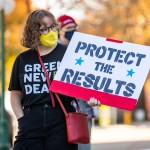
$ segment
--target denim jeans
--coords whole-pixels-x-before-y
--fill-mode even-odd
[[[14,150],[77,150],[78,148],[77,144],[71,144],[67,142],[66,131],[65,117],[63,112],[60,106],[56,106],[55,108],[52,108],[50,104],[43,104],[41,105],[37,105],[30,107],[25,108],[24,111],[24,116],[18,119],[18,133],[16,137],[16,140],[14,144]],[[73,106],[67,104],[66,108],[68,112],[74,111],[74,110]]]

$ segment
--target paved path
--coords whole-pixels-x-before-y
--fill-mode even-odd
[[[108,143],[92,144],[91,149],[92,150],[150,150],[150,141],[138,141],[134,142],[122,142]]]
[[[92,127],[92,138],[91,136],[92,149],[90,150],[150,150],[150,123],[148,122],[144,123],[140,123],[132,125],[113,125],[105,127]]]

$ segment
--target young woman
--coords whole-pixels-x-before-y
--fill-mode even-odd
[[[57,43],[58,37],[58,26],[53,15],[49,12],[45,10],[36,10],[29,15],[25,25],[24,32],[22,40],[22,45],[27,48],[29,48],[28,50],[18,55],[13,66],[12,73],[10,81],[9,89],[11,92],[11,104],[14,112],[18,120],[18,132],[14,146],[14,150],[77,150],[77,144],[71,144],[67,142],[66,133],[66,127],[64,114],[55,97],[55,107],[52,106],[52,104],[44,72],[42,67],[38,58],[37,51],[41,57],[45,67],[48,73],[51,80],[53,79],[66,50],[66,48],[62,45]],[[71,102],[74,98],[59,94],[60,98],[68,112],[76,111],[72,105],[71,106]],[[96,99],[90,98],[91,105],[95,105],[99,104]]]

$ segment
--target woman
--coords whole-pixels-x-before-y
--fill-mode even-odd
[[[66,48],[60,44],[57,43],[58,37],[58,26],[53,15],[49,12],[45,10],[37,10],[32,12],[27,19],[22,40],[22,45],[30,49],[18,55],[13,66],[9,89],[11,92],[11,104],[14,112],[18,120],[18,129],[19,129],[14,146],[14,150],[73,150],[77,150],[77,144],[71,144],[67,142],[66,133],[66,129],[64,113],[55,98],[55,107],[53,107],[50,97],[49,91],[46,83],[46,79],[38,58],[37,51],[40,55],[51,80],[52,80],[55,74],[64,55]],[[71,102],[74,98],[58,94],[68,112],[75,111],[73,105],[72,107]],[[96,105],[100,103],[96,99],[90,98],[91,105]]]

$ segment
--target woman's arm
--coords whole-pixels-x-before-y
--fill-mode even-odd
[[[17,119],[21,118],[24,114],[23,113],[23,109],[21,103],[21,95],[22,95],[21,91],[17,91],[13,90],[11,91],[10,92],[10,99],[12,108],[15,115]]]

